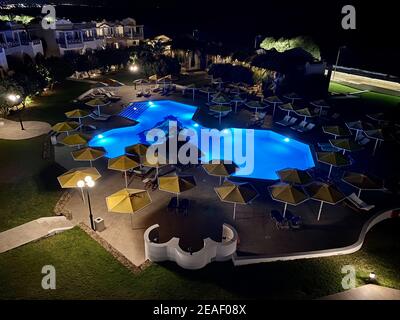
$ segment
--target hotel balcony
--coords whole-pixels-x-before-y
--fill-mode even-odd
[[[0,44],[0,48],[4,49],[6,55],[17,55],[21,56],[24,54],[26,54],[33,58],[39,53],[43,54],[43,50],[42,43],[40,39],[24,39],[19,41],[13,40],[8,40],[5,42],[1,42]]]

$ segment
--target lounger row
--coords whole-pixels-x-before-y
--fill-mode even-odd
[[[283,119],[277,122],[276,123],[276,124],[287,127],[288,126],[290,126],[291,129],[300,132],[307,132],[311,130],[315,127],[315,124],[310,122],[304,121],[306,120],[301,121],[298,125],[294,125],[298,120],[297,118],[286,115]]]

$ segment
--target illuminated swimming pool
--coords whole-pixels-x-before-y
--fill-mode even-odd
[[[276,171],[285,168],[291,168],[306,169],[314,166],[314,161],[309,146],[298,141],[291,139],[272,131],[266,130],[250,130],[254,135],[254,153],[249,151],[248,157],[254,154],[254,166],[242,162],[240,155],[246,155],[246,147],[252,151],[246,143],[246,134],[250,134],[244,129],[230,128],[222,131],[223,138],[219,146],[211,141],[209,148],[199,142],[199,147],[204,155],[200,160],[205,161],[217,158],[216,154],[222,158],[232,160],[239,165],[240,169],[236,172],[235,176],[263,179],[277,179]],[[120,115],[140,122],[135,126],[113,129],[96,136],[89,142],[89,146],[105,147],[107,157],[112,158],[124,154],[125,147],[137,143],[146,143],[146,132],[154,127],[162,128],[168,119],[177,121],[179,127],[195,130],[199,137],[201,129],[206,129],[191,119],[197,108],[192,106],[168,100],[149,102],[141,102],[130,105],[123,110]],[[231,139],[233,148],[225,148],[225,142]],[[235,153],[234,149],[241,145],[242,153]],[[250,167],[254,167],[250,172]]]

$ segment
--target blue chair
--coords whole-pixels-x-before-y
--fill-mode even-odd
[[[289,226],[293,229],[299,229],[301,227],[302,223],[301,217],[295,215],[289,211],[287,211],[285,215],[289,223]]]

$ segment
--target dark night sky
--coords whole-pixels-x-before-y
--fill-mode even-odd
[[[382,0],[378,2],[362,1],[351,1],[313,0],[293,1],[281,0],[269,1],[241,0],[243,1],[209,0],[146,0],[140,1],[104,0],[100,1],[88,0],[66,0],[66,2],[73,2],[93,4],[102,4],[104,8],[58,8],[58,15],[70,17],[77,19],[114,18],[122,18],[129,16],[136,18],[137,22],[145,24],[145,31],[147,36],[162,33],[173,36],[185,32],[189,33],[194,29],[199,29],[204,37],[220,40],[233,47],[253,46],[255,35],[260,34],[264,36],[286,36],[311,35],[321,47],[323,57],[330,62],[334,62],[338,46],[346,45],[347,49],[342,52],[342,64],[371,70],[400,75],[398,59],[399,55],[399,29],[397,19],[398,10],[394,1]],[[341,8],[346,4],[353,4],[357,11],[357,30],[342,30],[341,25]]]

